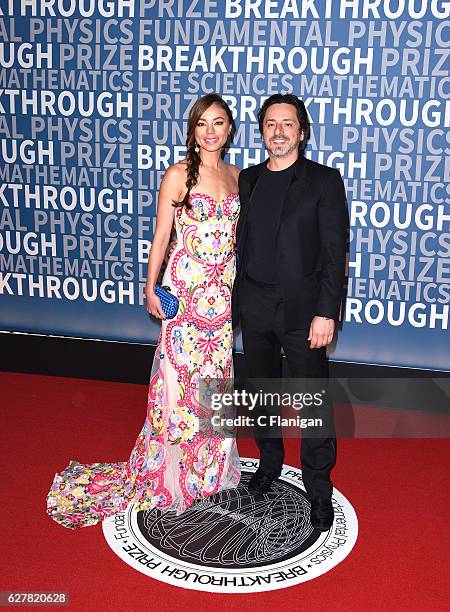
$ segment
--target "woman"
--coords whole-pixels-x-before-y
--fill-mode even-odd
[[[60,474],[56,475],[47,501],[48,513],[53,519],[71,529],[94,524],[134,502],[141,511],[154,508],[183,512],[198,498],[209,496],[220,490],[237,486],[240,478],[240,466],[235,439],[199,434],[199,379],[231,378],[233,374],[232,355],[231,295],[235,272],[234,237],[239,210],[237,187],[238,169],[223,162],[222,153],[231,140],[235,126],[230,109],[218,94],[207,94],[194,104],[189,116],[186,159],[168,168],[160,186],[156,229],[149,258],[146,291],[148,312],[162,320],[162,329],[156,350],[150,381],[146,419],[127,463],[82,465],[74,461]],[[163,281],[179,299],[179,309],[176,317],[167,321],[154,288],[174,223],[178,241],[169,258]]]

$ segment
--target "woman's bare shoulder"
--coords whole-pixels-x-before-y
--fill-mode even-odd
[[[165,173],[163,178],[163,182],[167,185],[168,183],[173,187],[177,188],[180,192],[185,189],[186,177],[186,163],[183,161],[174,164],[168,167]]]
[[[163,195],[168,198],[168,201],[179,200],[186,191],[186,170],[181,161],[168,167],[165,172],[160,188],[160,197],[162,193]]]
[[[164,178],[170,178],[170,180],[180,180],[184,183],[186,179],[187,165],[186,160],[182,160],[168,167],[165,173]]]

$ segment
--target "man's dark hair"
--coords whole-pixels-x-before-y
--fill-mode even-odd
[[[310,136],[310,123],[305,105],[298,97],[293,94],[272,94],[263,104],[258,113],[258,120],[260,132],[262,136],[264,119],[268,108],[274,104],[278,104],[282,103],[289,104],[295,107],[300,127],[303,132],[303,139],[299,144],[299,152],[302,153],[306,147]]]

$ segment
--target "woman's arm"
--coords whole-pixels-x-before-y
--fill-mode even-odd
[[[161,182],[158,199],[156,226],[155,232],[149,255],[146,288],[147,311],[157,318],[166,319],[161,306],[159,298],[155,294],[154,289],[164,257],[170,237],[174,219],[175,209],[173,205],[173,201],[180,201],[183,193],[185,178],[185,168],[180,164],[169,167]]]

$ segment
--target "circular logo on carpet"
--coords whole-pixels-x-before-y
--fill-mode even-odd
[[[249,479],[258,466],[257,459],[241,458],[242,475],[239,487],[221,492],[197,502],[181,515],[156,510],[136,512],[131,504],[125,511],[103,521],[103,531],[108,544],[119,557],[135,569],[153,578],[176,586],[203,591],[232,593],[257,592],[280,589],[316,578],[339,564],[351,551],[357,539],[358,525],[355,511],[346,498],[337,490],[333,490],[334,522],[329,532],[320,532],[312,527],[309,520],[310,505],[303,487],[301,470],[285,465],[278,481],[274,482],[269,493],[253,496],[248,491]]]

